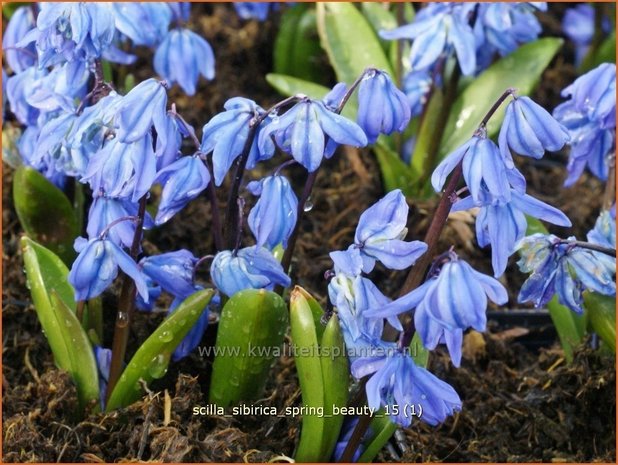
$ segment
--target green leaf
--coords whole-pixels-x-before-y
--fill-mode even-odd
[[[554,296],[547,305],[549,313],[560,340],[567,361],[572,362],[574,350],[581,344],[585,333],[586,321],[584,315],[577,315],[567,307],[559,303],[557,296]],[[549,234],[542,222],[535,218],[526,215],[528,225],[526,235],[539,234]]]
[[[344,340],[337,315],[332,315],[324,331],[320,348],[324,396],[323,403],[324,409],[322,447],[320,461],[328,462],[331,457],[339,436],[344,419],[344,415],[333,415],[333,407],[346,407],[348,400],[349,378],[349,369]]]
[[[607,296],[594,292],[584,292],[584,305],[593,331],[597,333],[603,342],[607,345],[611,352],[615,355],[616,347],[616,300],[615,296]]]
[[[314,313],[305,297],[307,293],[300,291],[301,287],[296,286],[290,296],[290,323],[292,340],[294,347],[295,363],[301,390],[303,406],[316,409],[324,407],[324,382],[321,362],[319,354],[319,340],[317,334]],[[297,462],[319,462],[323,448],[324,426],[324,419],[314,415],[303,415],[300,439],[294,457]]]
[[[2,12],[5,17],[5,18],[10,20],[13,15],[17,9],[23,6],[30,6],[32,2],[3,2],[2,7]]]
[[[440,89],[436,88],[433,93],[427,107],[419,129],[410,165],[417,189],[421,187],[416,183],[435,167],[430,166],[429,158],[432,144],[442,107],[445,103],[443,93]],[[437,148],[434,141],[433,150]]]
[[[455,101],[446,126],[445,135],[441,144],[439,154],[443,157],[466,142],[472,135],[486,113],[496,100],[507,88],[512,87],[517,90],[518,95],[528,95],[534,90],[540,77],[564,42],[557,38],[543,38],[522,46],[512,53],[496,62],[476,78]],[[505,104],[490,119],[487,129],[490,137],[496,134],[503,120]]]
[[[365,463],[372,462],[385,445],[396,431],[398,427],[395,423],[393,423],[387,415],[385,415],[383,410],[380,410],[380,415],[373,418],[371,422],[370,429],[374,433],[367,442],[366,447],[358,461],[360,463]]]
[[[142,388],[139,381],[143,380],[146,384],[165,375],[173,352],[197,321],[210,301],[214,293],[213,289],[206,289],[194,293],[183,301],[172,314],[167,317],[143,344],[139,348],[121,375],[107,402],[106,411],[111,411],[129,405],[142,396]]]
[[[45,178],[42,174],[30,167],[22,166],[15,171],[13,181],[13,197],[16,211],[24,231],[36,241],[48,248],[56,254],[67,264],[71,262],[75,256],[72,243],[79,234],[79,226],[72,206],[65,194]]]
[[[319,65],[319,56],[323,53],[318,38],[315,9],[303,3],[295,5],[284,12],[281,17],[279,30],[276,39],[273,53],[274,63],[273,69],[276,73],[294,76],[311,81],[320,81],[324,79],[325,74]]]
[[[92,348],[86,334],[75,315],[74,291],[67,280],[69,271],[66,266],[54,253],[24,235],[21,239],[21,245],[27,278],[27,283],[31,293],[37,315],[48,341],[58,367],[69,372],[76,384],[80,406],[83,410],[92,400],[98,401],[98,376]]]
[[[252,400],[258,398],[262,393],[273,362],[279,354],[287,325],[287,316],[286,305],[280,296],[272,291],[249,289],[237,293],[230,298],[223,308],[219,324],[210,390],[210,402],[225,407],[243,400]]]
[[[362,13],[368,21],[374,32],[385,53],[389,53],[392,44],[397,42],[395,41],[389,41],[379,38],[379,31],[384,30],[390,30],[397,27],[397,21],[395,16],[388,8],[384,8],[385,3],[365,2],[360,3]]]
[[[330,90],[329,88],[291,76],[270,73],[266,75],[267,82],[280,93],[285,96],[290,96],[298,94],[304,94],[314,99],[322,99]],[[342,115],[352,120],[356,119],[357,108],[353,101],[349,100],[342,111]]]
[[[616,34],[614,30],[602,43],[596,45],[592,44],[581,64],[578,71],[582,74],[591,70],[603,63],[615,63],[616,59]]]
[[[371,26],[356,7],[351,3],[341,2],[333,3],[316,3],[318,29],[322,46],[326,51],[339,80],[350,84],[356,80],[367,67],[374,67],[385,71],[394,76],[390,63],[376,35]]]
[[[383,136],[380,137],[374,147],[374,151],[377,157],[381,172],[385,191],[389,192],[395,189],[401,189],[405,196],[412,196],[416,190],[418,178],[414,176],[412,169],[403,161],[395,151],[389,148]]]

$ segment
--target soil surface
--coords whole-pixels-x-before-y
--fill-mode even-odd
[[[193,354],[171,368],[166,376],[152,385],[141,401],[111,414],[92,414],[81,420],[71,413],[78,400],[69,376],[56,368],[26,288],[19,242],[21,230],[12,205],[10,169],[5,167],[3,175],[3,234],[2,379],[3,459],[7,462],[103,462],[126,461],[205,462],[262,462],[292,458],[300,427],[299,418],[195,416],[192,412],[194,406],[206,406],[211,360]],[[377,458],[382,461],[500,462],[504,461],[615,462],[615,359],[581,346],[572,364],[567,364],[552,335],[539,352],[521,344],[529,330],[522,328],[508,328],[491,321],[487,334],[470,333],[465,338],[463,366],[455,369],[441,349],[431,359],[430,370],[455,387],[463,401],[463,411],[439,427],[432,428],[417,422],[396,436]],[[346,149],[326,163],[321,171],[311,200],[313,207],[303,220],[291,273],[293,281],[306,288],[324,303],[326,296],[325,270],[332,266],[328,253],[351,244],[359,214],[383,195],[377,162],[367,150]],[[174,89],[170,98],[201,135],[201,126],[220,110],[226,99],[239,95],[252,98],[265,108],[280,99],[263,78],[272,68],[271,52],[276,21],[261,23],[240,21],[227,5],[195,5],[191,26],[209,40],[217,55],[217,78],[211,83],[201,82],[197,97],[189,99]],[[559,235],[573,234],[583,239],[598,214],[603,186],[587,174],[572,188],[562,189],[566,156],[560,152],[541,161],[519,160],[531,194],[562,209],[574,222],[573,230],[549,229]],[[200,257],[213,251],[208,225],[211,208],[205,198],[198,198],[162,228],[147,235],[144,249],[150,254],[186,248]],[[476,247],[473,214],[459,214],[452,217],[439,245],[445,249],[452,245],[481,272],[490,272],[489,251]],[[302,404],[293,360],[284,356],[276,362],[261,404],[279,408]],[[559,100],[558,92],[575,76],[568,47],[546,72],[535,98],[553,108]],[[422,239],[438,199],[410,202],[409,237]],[[162,320],[163,312],[136,315],[128,351],[132,353]],[[396,296],[406,274],[379,268],[372,277],[386,295]],[[516,307],[516,291],[525,278],[517,270],[512,257],[510,270],[501,280],[512,293],[510,307]],[[300,168],[285,168],[299,190],[305,177]],[[145,53],[137,78],[150,77],[151,56]],[[113,321],[114,293],[105,296],[107,321]],[[216,322],[207,331],[201,345],[212,344],[216,333]],[[105,328],[106,346],[112,339],[110,323]],[[276,167],[268,165],[256,178]],[[551,29],[556,20],[544,18]]]

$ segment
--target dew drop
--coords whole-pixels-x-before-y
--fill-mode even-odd
[[[304,204],[303,209],[306,212],[308,212],[312,210],[314,206],[312,201],[311,198],[308,198]]]
[[[174,334],[170,331],[166,331],[168,330],[164,331],[159,335],[159,340],[162,342],[167,343],[172,341],[174,336]]]
[[[166,374],[168,367],[169,360],[169,356],[165,356],[164,354],[159,354],[153,358],[150,363],[148,367],[148,371],[151,376],[156,379],[162,378]]]

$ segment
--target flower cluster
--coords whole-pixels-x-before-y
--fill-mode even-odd
[[[507,107],[497,144],[488,138],[484,127],[480,128],[470,140],[450,154],[439,164],[432,176],[432,185],[436,191],[441,191],[448,175],[460,166],[470,195],[454,203],[452,211],[460,211],[480,207],[476,220],[477,241],[481,247],[491,244],[493,269],[496,278],[504,273],[509,256],[514,253],[516,243],[524,237],[527,225],[526,214],[561,226],[570,226],[570,221],[563,213],[526,193],[526,181],[514,165],[512,153],[540,159],[546,150],[557,151],[569,140],[568,131],[551,117],[549,113],[529,98],[515,96]]]
[[[565,181],[565,187],[574,184],[581,175],[586,167],[597,177],[602,180],[606,180],[608,176],[609,159],[614,157],[616,133],[616,66],[612,63],[605,63],[578,78],[575,82],[562,91],[562,97],[570,97],[567,101],[556,107],[553,113],[555,118],[566,127],[570,136],[570,145],[569,162],[567,167],[568,175]]]

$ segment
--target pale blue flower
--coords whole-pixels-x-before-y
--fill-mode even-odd
[[[126,143],[135,142],[144,137],[146,133],[150,131],[153,125],[158,133],[164,132],[166,127],[166,116],[167,94],[164,84],[151,78],[139,84],[130,91],[127,95],[122,98],[117,111],[116,124],[118,128],[117,133],[120,141]]]
[[[589,242],[607,247],[614,248],[616,247],[616,226],[615,205],[611,210],[602,211],[595,223],[594,228],[588,232],[587,237]]]
[[[28,6],[23,6],[16,9],[10,19],[3,34],[2,43],[4,53],[4,57],[8,65],[14,73],[20,73],[36,64],[36,50],[33,43],[23,48],[16,46],[24,36],[28,32],[35,27],[35,21],[32,9]]]
[[[172,18],[172,10],[165,2],[113,2],[112,4],[114,11],[115,27],[123,34],[130,38],[135,45],[142,45],[150,47],[154,47],[162,41],[166,35]]]
[[[182,249],[177,251],[165,253],[144,258],[139,263],[143,273],[159,285],[167,292],[183,300],[195,292],[194,277],[194,268],[198,260],[189,250]]]

